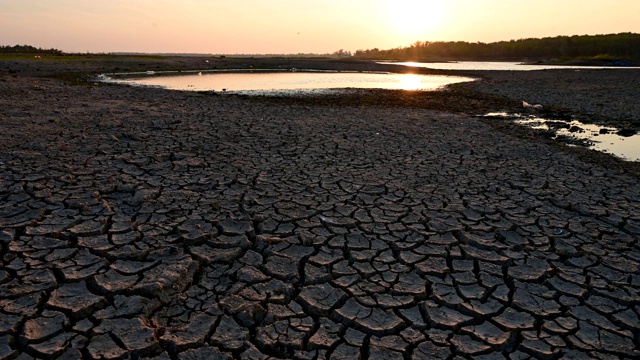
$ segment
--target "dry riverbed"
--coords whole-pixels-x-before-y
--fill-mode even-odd
[[[488,111],[518,109],[521,89],[531,75],[489,80],[435,94],[359,91],[335,98],[260,98],[85,84],[85,73],[114,69],[193,68],[199,59],[148,60],[92,59],[63,62],[0,62],[0,358],[163,358],[167,359],[234,358],[465,358],[636,358],[640,356],[640,187],[634,166],[586,151],[568,150],[529,130],[472,117]],[[253,59],[250,66],[277,66],[278,60]],[[369,67],[374,65],[330,62],[322,67]],[[558,96],[551,106],[567,112],[569,101]],[[507,96],[493,92],[490,84],[515,89]],[[221,68],[228,61],[219,59],[205,64]],[[282,66],[309,67],[281,60]]]

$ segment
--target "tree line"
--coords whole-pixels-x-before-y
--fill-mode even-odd
[[[475,43],[459,41],[442,42],[418,41],[409,46],[386,50],[375,49],[358,50],[354,53],[354,57],[363,59],[428,61],[435,60],[509,60],[515,61],[565,59],[628,60],[635,61],[640,59],[640,34],[632,33],[618,33],[620,34],[563,36],[540,38],[531,38],[490,43],[476,42]]]
[[[5,53],[38,54],[45,54],[60,55],[64,53],[60,50],[54,49],[53,48],[49,49],[37,48],[33,46],[27,45],[15,45],[13,46],[0,46],[0,53]]]

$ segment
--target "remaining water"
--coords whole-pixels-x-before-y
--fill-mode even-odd
[[[575,139],[587,141],[590,149],[612,154],[625,160],[632,161],[640,161],[640,134],[626,134],[615,128],[583,123],[576,120],[570,121],[546,119],[534,117],[522,116],[504,113],[491,113],[484,116],[494,118],[509,119],[513,118],[515,123],[530,127],[534,129],[547,130],[553,130],[557,136],[567,136]]]
[[[513,71],[527,71],[553,69],[629,69],[630,67],[596,66],[546,65],[528,65],[516,62],[474,62],[470,61],[466,62],[461,62],[424,63],[418,62],[376,62],[379,64],[394,65],[398,65],[410,67],[419,67],[442,70],[490,70]]]
[[[154,72],[140,73],[133,77],[119,78],[117,74],[103,77],[103,81],[115,82],[134,85],[161,87],[176,90],[205,91],[219,91],[275,93],[294,90],[299,91],[325,89],[364,88],[393,89],[402,90],[436,90],[450,84],[472,81],[475,79],[465,77],[406,74],[355,72],[332,72],[308,71],[280,72],[253,72],[231,73],[227,72],[203,73],[165,73],[159,74]]]

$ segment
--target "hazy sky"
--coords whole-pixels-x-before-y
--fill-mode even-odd
[[[447,41],[452,40],[489,42],[534,37],[632,32],[640,33],[640,0],[420,0],[114,0],[0,0],[0,45],[28,44],[39,47],[60,49],[69,52],[178,52],[227,54],[242,53],[325,53],[343,49],[351,51],[373,48],[386,49],[409,45],[416,41]]]

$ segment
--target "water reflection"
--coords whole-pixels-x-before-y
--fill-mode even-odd
[[[467,77],[406,74],[351,72],[308,72],[299,70],[295,72],[216,73],[166,74],[155,76],[140,74],[136,77],[120,78],[112,75],[109,81],[135,85],[150,86],[156,86],[174,90],[205,91],[219,91],[223,90],[237,92],[259,91],[263,93],[271,91],[276,92],[286,90],[298,90],[360,88],[371,88],[405,90],[436,90],[450,84],[475,80]]]
[[[421,83],[421,78],[419,75],[411,74],[402,74],[400,80],[400,87],[405,90],[416,90],[420,89]]]
[[[555,132],[556,136],[565,136],[580,140],[584,140],[588,142],[590,149],[612,154],[625,160],[632,161],[640,161],[640,134],[609,127],[592,124],[586,124],[576,120],[571,121],[537,118],[539,117],[522,117],[518,115],[503,113],[490,113],[485,116],[495,118],[513,118],[515,123],[536,129],[543,130],[551,130]]]

